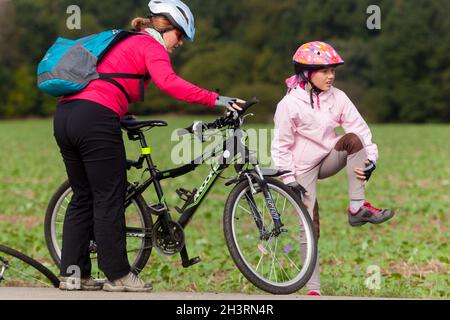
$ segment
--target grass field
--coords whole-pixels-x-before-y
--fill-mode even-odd
[[[379,296],[388,297],[433,297],[450,298],[449,284],[450,178],[450,125],[373,125],[374,141],[379,145],[380,161],[367,189],[368,200],[377,206],[395,208],[398,214],[390,222],[378,226],[366,225],[360,228],[351,228],[347,222],[347,185],[344,172],[319,184],[319,197],[321,220],[320,254],[322,290],[325,295]],[[0,122],[1,165],[0,170],[0,243],[19,249],[43,262],[55,271],[45,245],[43,233],[43,220],[46,207],[52,194],[65,178],[64,167],[52,135],[52,123],[50,119]],[[228,253],[222,232],[222,220],[223,206],[231,187],[226,187],[219,181],[185,233],[190,256],[200,256],[203,262],[188,269],[181,268],[178,257],[161,257],[154,250],[144,273],[144,278],[152,281],[156,290],[243,292],[259,292],[236,269]],[[172,129],[188,126],[195,118],[188,117],[162,116],[171,126],[152,131],[147,135],[154,151],[154,159],[161,169],[173,167],[168,161],[174,142],[169,142]],[[193,173],[176,180],[167,180],[163,185],[168,190],[174,190],[179,186],[194,188],[199,186],[209,171],[209,166],[205,165]],[[369,289],[365,283],[379,267],[382,281],[377,288]],[[128,157],[138,157],[140,147],[127,141]],[[165,196],[170,206],[180,205],[174,192]],[[270,128],[270,126],[249,124],[249,127]],[[135,172],[130,177],[137,178]]]

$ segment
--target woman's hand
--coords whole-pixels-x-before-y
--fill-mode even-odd
[[[245,101],[237,98],[234,98],[222,96],[218,96],[218,97],[216,101],[215,106],[221,107],[225,107],[230,111],[242,111],[242,108],[237,104],[245,104]]]
[[[365,163],[365,169],[359,168],[354,169],[355,174],[356,172],[357,178],[358,179],[364,181],[368,181],[370,178],[372,173],[376,168],[376,166],[374,162],[370,160],[366,160]]]

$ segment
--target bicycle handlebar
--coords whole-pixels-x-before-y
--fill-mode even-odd
[[[234,124],[235,122],[234,112],[229,111],[226,116],[221,117],[215,120],[214,122],[210,123],[201,124],[202,126],[201,130],[208,129],[219,129],[231,124]],[[242,104],[237,104],[243,109],[240,111],[236,111],[238,116],[242,116],[249,108],[258,103],[259,103],[259,99],[255,97]],[[199,122],[195,122],[187,127],[183,129],[178,130],[177,133],[178,137],[188,133],[193,134],[195,133],[195,126],[200,124]]]

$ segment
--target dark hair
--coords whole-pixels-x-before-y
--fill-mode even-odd
[[[336,68],[342,64],[319,65],[314,65],[310,66],[294,62],[294,70],[297,75],[301,73],[306,70],[309,71],[316,71],[327,68]]]
[[[300,74],[304,71],[316,71],[329,67],[334,67],[333,65],[327,66],[310,66],[302,64],[295,62],[294,65],[294,70],[296,75]]]

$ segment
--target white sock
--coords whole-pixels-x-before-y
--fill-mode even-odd
[[[356,213],[362,207],[364,203],[364,199],[362,200],[351,200],[350,203],[350,208],[351,212]]]

